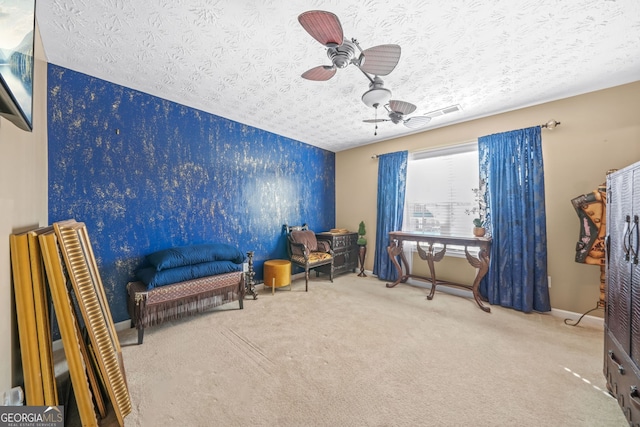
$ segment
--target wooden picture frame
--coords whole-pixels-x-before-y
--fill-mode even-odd
[[[44,406],[44,395],[36,319],[28,236],[24,233],[10,235],[10,247],[17,321],[24,382],[26,405]]]
[[[44,406],[59,406],[59,401],[55,373],[51,330],[50,313],[50,302],[47,294],[45,273],[41,250],[38,236],[44,233],[52,231],[52,227],[43,227],[26,233],[28,242],[34,305],[37,337],[39,350],[40,366],[44,397]]]

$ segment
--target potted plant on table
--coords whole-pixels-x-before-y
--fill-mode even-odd
[[[367,242],[366,238],[364,237],[366,233],[365,224],[362,220],[359,225],[358,232],[358,237],[357,244],[360,246],[366,246]]]
[[[359,223],[358,234],[357,244],[359,247],[359,253],[360,273],[357,275],[360,277],[366,277],[366,274],[364,272],[364,263],[366,255],[366,247],[367,241],[365,237],[366,232],[364,220]]]
[[[474,226],[473,231],[474,236],[478,237],[482,237],[484,236],[486,231],[484,227],[485,221],[481,218],[475,218],[473,221]]]
[[[473,235],[476,237],[483,237],[486,232],[485,224],[486,226],[486,204],[484,190],[484,183],[481,179],[480,188],[473,188],[472,191],[474,195],[474,200],[478,204],[471,209],[464,210],[467,215],[473,214],[477,215],[473,220]]]

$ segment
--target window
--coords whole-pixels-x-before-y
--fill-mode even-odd
[[[478,202],[473,189],[479,188],[478,154],[476,141],[450,147],[419,152],[410,154],[407,169],[405,204],[403,230],[406,231],[459,236],[471,236],[475,214],[470,213],[478,210]]]

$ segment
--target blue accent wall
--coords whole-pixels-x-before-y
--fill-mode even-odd
[[[227,242],[245,251],[255,251],[254,263],[258,279],[262,279],[262,265],[266,259],[287,258],[282,225],[308,223],[311,229],[324,232],[335,226],[335,154],[300,142],[60,67],[48,64],[49,222],[73,219],[86,224],[114,320],[118,322],[129,318],[126,306],[126,283],[134,279],[134,271],[142,265],[146,254],[168,247],[207,242]]]

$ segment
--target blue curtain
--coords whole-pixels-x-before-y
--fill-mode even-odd
[[[479,138],[480,180],[486,184],[487,228],[492,237],[492,244],[489,271],[481,283],[480,292],[492,304],[496,304],[525,312],[538,311],[551,311],[547,279],[547,246],[543,164],[540,127],[532,127]]]
[[[397,277],[397,271],[388,255],[387,250],[389,243],[388,232],[401,230],[403,218],[406,184],[406,176],[408,156],[408,151],[403,151],[378,156],[378,184],[377,207],[376,242],[373,273],[381,280],[394,281]]]

